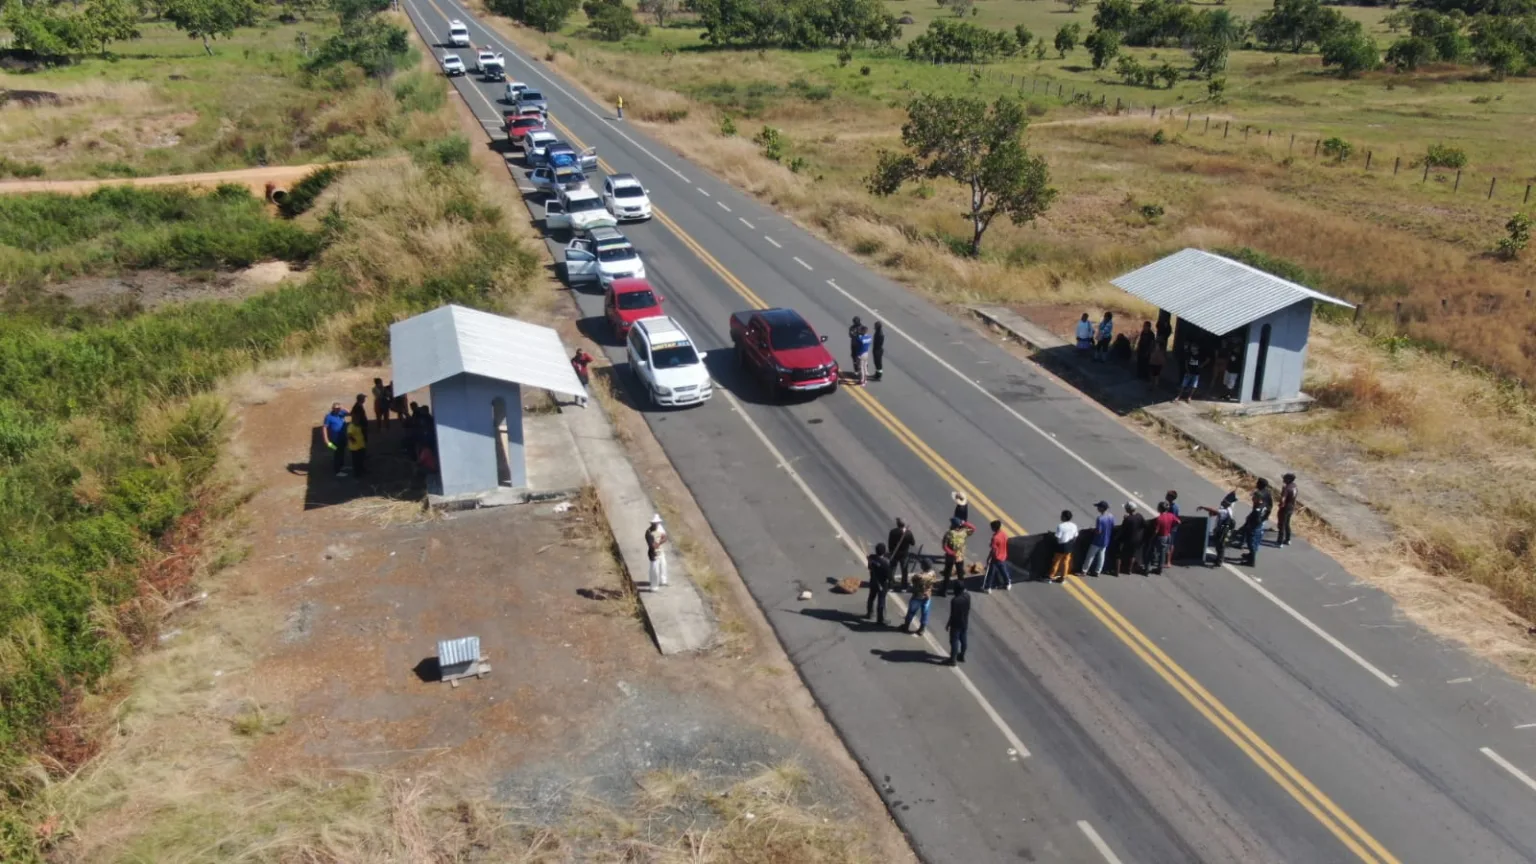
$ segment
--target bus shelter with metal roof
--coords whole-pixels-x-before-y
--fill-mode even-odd
[[[1113,279],[1112,284],[1160,309],[1160,321],[1178,320],[1172,331],[1174,345],[1168,346],[1167,370],[1177,375],[1190,345],[1200,345],[1202,357],[1219,359],[1225,371],[1236,372],[1237,381],[1230,397],[1241,403],[1300,400],[1311,317],[1317,302],[1353,308],[1349,303],[1225,257],[1191,247]],[[1208,366],[1202,373],[1201,392],[1226,395],[1226,388]],[[1226,363],[1227,357],[1236,357],[1237,363]]]
[[[556,330],[451,304],[391,325],[390,343],[395,392],[402,394],[429,387],[435,425],[442,496],[478,494],[507,485],[516,488],[527,486],[521,388],[530,387],[572,397],[586,397]]]

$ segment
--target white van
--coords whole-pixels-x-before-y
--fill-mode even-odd
[[[712,397],[712,382],[705,363],[706,353],[697,350],[685,331],[671,317],[659,316],[637,320],[632,326],[626,342],[626,354],[630,369],[657,407],[671,407],[700,404]]]
[[[451,45],[458,47],[467,47],[471,44],[468,30],[466,25],[461,20],[455,19],[449,22],[449,41]]]

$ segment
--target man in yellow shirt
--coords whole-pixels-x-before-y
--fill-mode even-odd
[[[358,414],[350,417],[347,429],[347,447],[351,454],[354,475],[360,477],[366,473],[366,452],[367,446],[366,435],[363,428],[367,422],[366,414]]]

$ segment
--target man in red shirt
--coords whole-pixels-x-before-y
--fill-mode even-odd
[[[589,387],[589,376],[588,367],[593,361],[593,356],[579,347],[571,359],[571,363],[583,388]],[[584,408],[586,404],[586,397],[578,397],[578,404]]]
[[[1153,522],[1155,542],[1155,572],[1161,574],[1164,566],[1171,566],[1172,540],[1174,531],[1179,523],[1179,518],[1171,512],[1167,501],[1160,501],[1157,505],[1158,515]]]
[[[983,593],[989,593],[995,585],[1005,590],[1011,590],[1011,578],[1007,563],[1007,544],[1009,537],[1003,530],[1001,520],[994,520],[989,524],[992,532],[982,587]]]

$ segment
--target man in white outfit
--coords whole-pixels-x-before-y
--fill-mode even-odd
[[[662,547],[667,543],[668,538],[659,513],[652,517],[645,535],[649,564],[649,589],[654,592],[668,585],[666,557]]]

